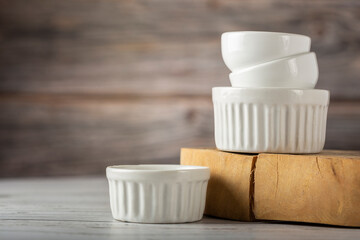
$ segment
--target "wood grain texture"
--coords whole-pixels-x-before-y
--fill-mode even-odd
[[[257,219],[279,220],[309,222],[337,225],[350,226],[360,226],[360,178],[359,174],[360,170],[360,151],[325,151],[319,154],[301,155],[277,154],[259,154],[256,163],[255,171],[254,214]]]
[[[331,90],[333,99],[359,99],[360,58],[358,53],[360,49],[360,34],[359,19],[360,3],[355,0],[334,1],[330,0],[313,1],[259,0],[232,1],[202,0],[197,1],[181,0],[171,1],[157,0],[150,4],[146,1],[86,0],[67,1],[51,0],[47,1],[35,0],[0,0],[0,41],[2,48],[0,55],[0,89],[4,91],[73,93],[152,94],[196,94],[209,95],[211,86],[229,85],[228,72],[221,58],[220,47],[220,36],[222,32],[237,30],[258,30],[303,33],[312,37],[312,50],[316,52],[319,60],[320,76],[318,87]]]
[[[360,175],[360,151],[343,151],[325,150],[318,154],[307,154],[303,155],[291,154],[269,154],[265,153],[255,154],[245,154],[233,153],[212,149],[189,149],[182,149],[181,156],[181,165],[197,165],[209,167],[211,173],[207,193],[205,213],[216,217],[246,221],[263,220],[275,220],[324,224],[353,227],[360,227]]]
[[[312,50],[317,53],[320,70],[320,79],[317,87],[332,90],[327,132],[326,148],[345,149],[360,149],[360,96],[359,92],[360,60],[358,53],[360,49],[359,2],[354,0],[335,1],[331,0],[304,1],[268,0],[221,1],[215,0],[176,0],[171,2],[160,0],[149,2],[141,0],[76,0],[72,1],[50,0],[0,0],[0,177],[87,174],[101,174],[106,165],[116,163],[179,162],[179,147],[213,147],[213,118],[210,93],[213,86],[229,86],[228,72],[221,58],[220,45],[221,32],[237,30],[258,30],[302,33],[312,37]]]
[[[206,195],[207,202],[205,210],[205,214],[229,219],[247,221],[253,220],[253,216],[250,208],[251,202],[250,196],[252,191],[250,181],[251,172],[257,155],[223,153],[213,149],[203,149],[181,148],[181,154],[180,161],[182,165],[186,165],[205,166],[210,168],[210,179],[208,183],[207,197]]]
[[[90,98],[71,96],[37,96],[27,96],[5,97],[0,100],[0,143],[1,147],[0,164],[0,176],[72,175],[79,174],[103,174],[106,166],[115,164],[160,163],[179,163],[180,146],[213,146],[212,130],[213,127],[209,99],[184,99],[172,98],[148,99],[108,98],[104,97]]]
[[[4,177],[17,176],[38,176],[102,174],[106,166],[114,164],[161,163],[179,163],[180,147],[214,147],[212,103],[210,97],[190,97],[184,98],[175,96],[139,98],[112,96],[96,96],[25,94],[0,94],[0,176]],[[358,102],[332,104],[329,111],[327,133],[326,148],[359,149],[360,143],[357,139],[360,134],[360,111]]]
[[[120,222],[112,219],[109,205],[108,188],[105,178],[44,178],[36,179],[0,180],[0,238],[10,240],[26,239],[33,240],[45,240],[62,239],[66,240],[119,239],[205,239],[213,240],[218,239],[277,239],[282,240],[315,239],[313,240],[357,239],[360,234],[360,229],[336,228],[312,225],[305,225],[278,223],[264,223],[260,222],[252,223],[225,220],[206,217],[199,222],[184,224],[140,224]]]

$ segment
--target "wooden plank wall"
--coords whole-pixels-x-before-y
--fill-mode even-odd
[[[317,53],[320,71],[320,78],[317,87],[331,90],[331,103],[328,120],[326,148],[341,149],[360,149],[360,2],[355,0],[308,0],[304,1],[268,0],[195,0],[153,1],[131,0],[0,0],[0,177],[68,175],[103,174],[106,165],[130,163],[178,163],[180,147],[213,147],[213,117],[211,101],[211,86],[229,86],[228,71],[222,61],[220,50],[220,36],[222,32],[237,30],[255,30],[289,32],[305,34],[312,37],[312,50]]]

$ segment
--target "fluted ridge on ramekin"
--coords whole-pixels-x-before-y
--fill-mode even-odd
[[[326,122],[328,105],[316,104],[277,104],[255,103],[242,103],[220,102],[214,101],[215,123],[215,140],[217,148],[224,151],[245,152],[305,153],[313,153],[320,152],[324,147],[326,127]]]
[[[134,181],[108,179],[109,183],[111,212],[114,218],[118,220],[132,222],[161,223],[191,222],[199,220],[202,218],[205,207],[206,191],[208,180],[202,180],[183,182],[156,182]]]

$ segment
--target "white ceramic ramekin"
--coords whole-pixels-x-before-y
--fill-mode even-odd
[[[311,52],[280,59],[260,64],[240,70],[229,74],[232,87],[255,88],[262,88],[266,87],[283,88],[309,89],[313,89],[317,83],[319,74],[317,61],[315,53]]]
[[[325,141],[326,123],[329,100],[329,92],[325,90],[317,90],[313,89],[303,90],[266,88],[260,89],[251,89],[228,87],[215,87],[212,91],[213,97],[215,121],[215,140],[217,148],[223,151],[257,153],[262,152],[285,153],[316,153],[322,151]]]
[[[210,174],[209,168],[197,166],[167,165],[120,165],[107,167],[106,174],[109,182],[110,202],[112,214],[115,219],[128,222],[151,223],[177,223],[198,221],[202,218],[205,206],[207,185]]]
[[[244,68],[257,65],[266,62],[298,54],[309,52],[311,43],[311,39],[307,36],[287,33],[267,32],[242,31],[238,32],[226,32],[221,35],[221,48],[223,60],[228,68],[233,72],[235,72]]]

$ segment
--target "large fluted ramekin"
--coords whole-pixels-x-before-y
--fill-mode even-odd
[[[115,219],[129,222],[152,223],[176,223],[197,221],[202,218],[205,206],[207,185],[210,174],[209,168],[205,167],[195,166],[167,165],[121,165],[107,167],[106,174],[109,182],[110,202],[112,214]]]
[[[303,90],[266,88],[251,89],[228,87],[214,87],[212,93],[214,106],[215,124],[215,140],[217,148],[224,151],[256,153],[263,152],[286,153],[315,153],[319,152],[323,149],[325,140],[327,112],[329,101],[329,92],[325,90],[317,90],[313,89]]]

